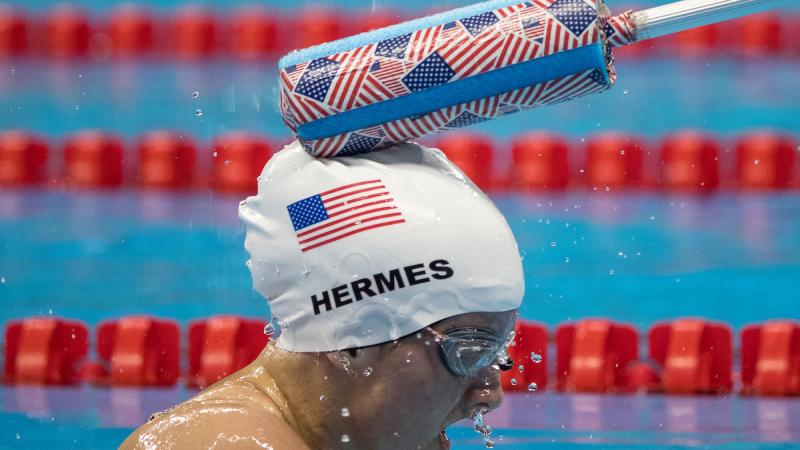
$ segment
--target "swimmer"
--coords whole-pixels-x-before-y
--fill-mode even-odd
[[[220,381],[193,398],[166,411],[157,413],[123,442],[121,449],[271,448],[276,449],[442,449],[451,446],[444,430],[455,422],[497,408],[502,401],[499,372],[514,366],[505,352],[523,294],[522,267],[515,240],[504,218],[489,200],[439,151],[408,143],[362,155],[326,159],[309,156],[296,142],[276,154],[266,165],[258,181],[258,194],[242,202],[238,213],[246,228],[245,247],[255,290],[267,299],[277,328],[265,350],[250,365]]]

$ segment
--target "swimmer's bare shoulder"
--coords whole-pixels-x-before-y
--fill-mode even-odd
[[[254,387],[231,378],[213,386],[201,394],[162,413],[157,414],[126,439],[120,446],[120,450],[169,449],[246,449],[309,450],[309,448],[285,420],[276,405]]]

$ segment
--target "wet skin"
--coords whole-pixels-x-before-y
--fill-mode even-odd
[[[324,353],[291,353],[269,344],[253,363],[212,386],[197,396],[160,415],[138,429],[122,443],[120,449],[247,449],[252,448],[293,449],[439,449],[449,446],[441,436],[441,430],[461,419],[471,417],[477,410],[493,410],[503,401],[498,369],[488,367],[474,377],[459,377],[452,374],[440,359],[438,346],[430,333],[419,332],[393,342],[351,351]],[[444,319],[431,327],[442,333],[461,327],[485,328],[504,338],[512,329],[516,311],[498,313],[470,313]],[[346,434],[350,442],[341,442]],[[342,408],[350,413],[343,417]]]

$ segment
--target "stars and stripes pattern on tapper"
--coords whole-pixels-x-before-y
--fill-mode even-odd
[[[405,222],[402,214],[395,203],[393,197],[380,179],[373,179],[339,186],[295,202],[286,206],[302,252],[312,250],[356,234]]]
[[[528,0],[387,39],[361,47],[284,68],[281,72],[281,108],[285,122],[292,128],[342,112],[423,91],[485,72],[502,68],[598,42],[607,37],[609,45],[620,45],[630,38],[629,20],[606,20],[597,16],[597,0]],[[442,129],[463,127],[502,115],[546,104],[552,104],[609,88],[615,79],[613,67],[609,64],[606,71],[591,70],[517,89],[506,93],[403,118],[340,134],[302,143],[309,152],[318,156],[350,155],[417,138]]]
[[[634,41],[635,31],[635,25],[630,17],[631,11],[626,12],[616,16],[610,17],[605,25],[604,30],[607,44],[611,45],[613,47],[619,47],[630,44]]]

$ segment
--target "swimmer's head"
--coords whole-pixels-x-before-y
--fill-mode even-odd
[[[370,346],[398,339],[449,317],[468,313],[514,311],[521,303],[523,292],[522,268],[515,241],[506,221],[490,200],[439,151],[412,144],[404,144],[370,154],[329,159],[311,157],[295,141],[274,156],[265,167],[258,181],[258,194],[242,202],[239,214],[246,227],[245,246],[250,255],[249,265],[255,289],[266,298],[282,332],[275,342],[280,349],[298,352],[333,351]]]

